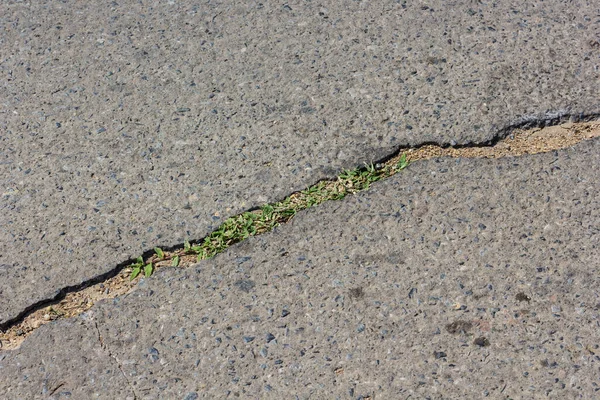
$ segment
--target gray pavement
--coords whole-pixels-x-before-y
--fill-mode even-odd
[[[101,303],[79,317],[40,327],[18,350],[0,354],[0,391],[8,398],[102,398],[175,399],[222,398],[374,399],[429,398],[433,399],[520,398],[592,399],[598,397],[600,357],[599,280],[599,194],[600,166],[600,139],[595,139],[566,150],[532,156],[497,159],[440,159],[414,163],[406,170],[360,194],[302,212],[288,224],[237,245],[212,260],[206,260],[189,269],[164,268],[125,297]]]
[[[112,271],[115,266],[156,246],[167,247],[203,237],[229,216],[288,195],[338,171],[388,156],[402,146],[425,143],[464,144],[490,141],[509,126],[600,113],[599,42],[598,6],[596,2],[434,1],[425,3],[376,1],[289,2],[285,3],[163,1],[159,2],[3,1],[0,5],[0,179],[2,187],[0,205],[0,326],[36,303],[56,296],[61,290]]]

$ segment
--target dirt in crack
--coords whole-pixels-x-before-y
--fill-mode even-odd
[[[584,123],[571,123],[543,128],[536,128],[528,130],[515,130],[507,137],[490,146],[476,146],[457,148],[426,145],[415,148],[401,150],[397,156],[380,165],[361,170],[349,171],[341,175],[335,180],[322,182],[304,191],[293,194],[285,200],[274,205],[268,205],[252,214],[257,216],[257,227],[241,238],[229,240],[214,246],[210,242],[210,235],[204,240],[207,246],[190,246],[197,249],[194,254],[190,254],[190,247],[165,253],[160,258],[156,255],[144,260],[144,264],[152,263],[154,268],[173,265],[176,258],[178,267],[187,267],[197,262],[199,258],[210,258],[246,237],[269,231],[274,227],[291,219],[297,211],[311,207],[324,201],[340,199],[347,195],[366,189],[372,182],[392,176],[411,162],[437,157],[494,158],[540,153],[570,147],[581,141],[600,136],[600,121]],[[98,301],[124,295],[132,290],[138,283],[130,280],[132,268],[125,268],[115,276],[105,281],[68,294],[62,299],[44,307],[31,312],[0,334],[0,351],[18,348],[25,338],[41,326],[54,320],[78,315],[88,310]],[[260,219],[261,213],[277,211],[277,206],[281,209],[271,217]],[[246,213],[228,220],[235,224],[236,220],[250,213]]]

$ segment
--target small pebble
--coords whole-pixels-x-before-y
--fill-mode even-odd
[[[551,309],[553,313],[557,313],[562,311],[561,307],[557,305],[552,305]]]
[[[524,293],[522,292],[521,292],[516,295],[516,300],[521,302],[522,301],[526,301],[528,302],[532,299]]]
[[[466,321],[458,320],[454,322],[446,325],[446,329],[449,333],[453,334],[460,333],[464,334],[468,332],[472,327],[472,323],[468,321]]]

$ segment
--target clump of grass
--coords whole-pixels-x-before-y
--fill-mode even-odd
[[[300,192],[295,193],[280,202],[264,205],[258,210],[246,212],[226,219],[218,228],[198,243],[192,244],[186,241],[183,248],[170,252],[165,252],[159,248],[155,248],[155,254],[146,260],[139,256],[130,266],[131,270],[130,280],[134,279],[143,272],[145,277],[151,276],[155,269],[157,262],[170,261],[170,266],[178,266],[183,257],[195,255],[197,261],[214,257],[232,245],[253,236],[270,231],[275,227],[288,221],[300,211],[320,204],[326,201],[343,199],[347,195],[368,189],[372,183],[391,176],[407,167],[409,163],[405,153],[396,159],[382,165],[375,166],[371,164],[364,167],[345,171],[335,180],[329,181],[322,181]]]

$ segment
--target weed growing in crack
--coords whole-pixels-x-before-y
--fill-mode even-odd
[[[136,258],[136,262],[131,264],[130,266],[132,269],[130,280],[134,279],[139,275],[143,268],[145,264],[143,258],[140,256]]]
[[[187,241],[181,250],[164,252],[162,256],[155,250],[155,254],[147,258],[147,262],[139,258],[128,268],[121,271],[115,276],[100,283],[67,293],[64,299],[51,306],[42,305],[34,308],[18,322],[11,323],[0,335],[0,347],[4,350],[16,349],[23,339],[40,326],[50,321],[78,315],[87,310],[98,300],[117,297],[126,293],[136,284],[127,281],[135,271],[134,278],[142,273],[152,273],[153,269],[169,265],[186,267],[194,263],[199,256],[191,248],[191,244]],[[596,122],[581,126],[577,124],[571,127],[562,126],[557,129],[552,128],[543,134],[543,141],[539,141],[540,136],[537,129],[519,133],[509,139],[501,139],[496,143],[489,145],[459,148],[426,145],[407,150],[406,153],[386,162],[383,166],[379,165],[366,167],[360,170],[367,173],[362,177],[378,180],[373,175],[373,169],[384,170],[376,173],[391,171],[390,175],[406,167],[408,162],[443,157],[466,158],[496,158],[541,153],[568,147],[585,140],[600,136],[600,125]],[[311,191],[311,198],[302,196],[308,194],[308,190],[303,193],[297,193],[280,203],[284,206],[280,213],[288,212],[292,216],[303,207],[302,202],[319,204],[319,195],[336,186],[336,182],[322,183]],[[330,199],[342,198],[346,189],[331,194]],[[355,191],[360,185],[353,185],[349,192]],[[270,205],[274,210],[266,209],[267,213],[276,211],[274,205]],[[346,175],[356,178],[356,173],[352,172]],[[145,267],[151,263],[152,267]]]
[[[130,281],[131,280],[135,279],[143,270],[145,278],[151,276],[154,270],[154,266],[152,262],[145,263],[141,256],[136,258],[136,262],[130,265],[132,269],[130,277]]]
[[[143,270],[145,278],[151,276],[154,271],[157,262],[171,261],[170,266],[179,266],[182,257],[195,255],[197,261],[214,257],[232,245],[253,236],[270,231],[277,226],[288,221],[300,211],[320,204],[326,201],[343,199],[346,195],[369,189],[371,184],[395,174],[410,165],[405,152],[397,159],[384,164],[375,166],[371,164],[364,167],[345,171],[339,175],[336,180],[320,182],[300,192],[295,193],[280,202],[264,205],[258,210],[246,212],[226,219],[218,228],[202,240],[194,245],[185,240],[183,249],[165,252],[159,248],[154,248],[155,254],[146,260],[139,256],[130,266],[131,270],[130,280],[136,279]]]

